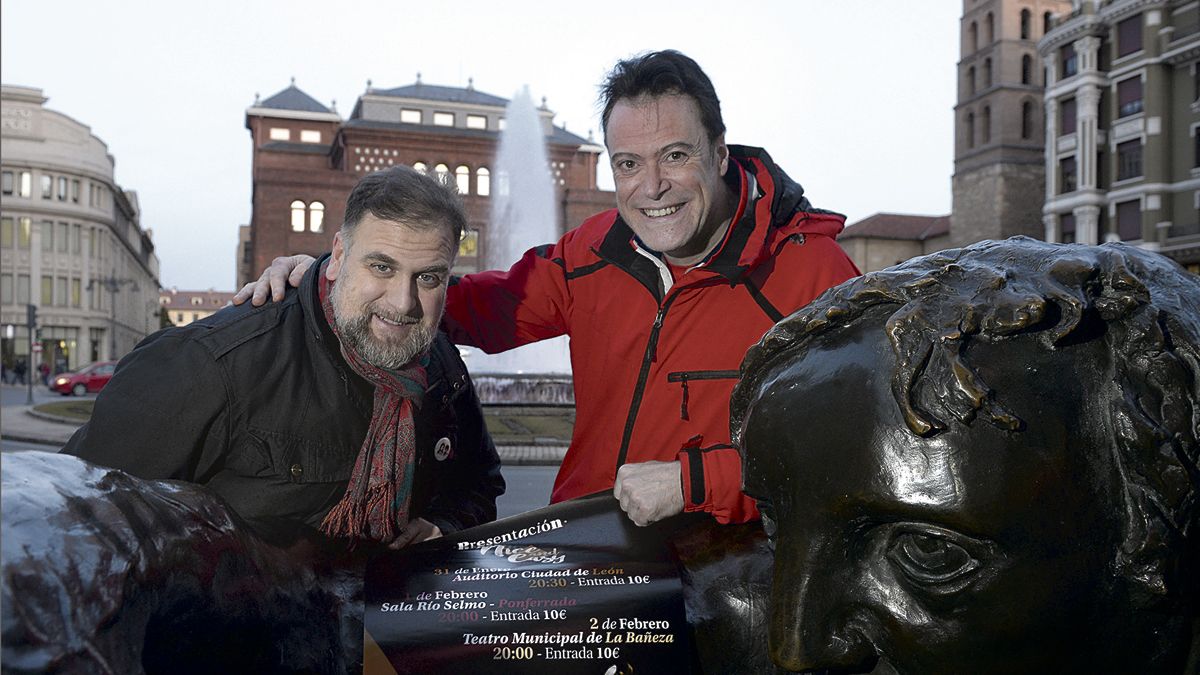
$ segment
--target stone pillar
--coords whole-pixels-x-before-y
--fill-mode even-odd
[[[1051,213],[1043,214],[1043,222],[1045,230],[1045,241],[1053,243],[1057,243],[1061,241],[1061,235],[1058,230],[1058,215]]]
[[[1100,212],[1100,206],[1089,205],[1077,207],[1073,210],[1076,228],[1076,242],[1082,244],[1095,245],[1099,244],[1099,233],[1098,228]]]
[[[1045,161],[1045,195],[1047,202],[1053,199],[1058,195],[1057,156],[1058,103],[1053,97],[1046,97],[1045,104],[1045,149],[1044,153]]]
[[[1077,89],[1076,98],[1077,121],[1076,139],[1077,191],[1094,190],[1097,186],[1097,135],[1099,115],[1100,89],[1092,84],[1084,84]]]

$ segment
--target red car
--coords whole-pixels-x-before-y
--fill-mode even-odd
[[[117,361],[101,361],[89,365],[74,373],[63,373],[53,377],[49,388],[65,396],[71,394],[82,396],[89,392],[99,392],[108,382],[112,377]]]

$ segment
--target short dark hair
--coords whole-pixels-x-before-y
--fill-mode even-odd
[[[455,250],[466,224],[465,212],[456,188],[448,179],[430,177],[406,166],[396,166],[368,174],[359,181],[349,196],[341,229],[344,238],[353,236],[353,230],[367,213],[383,220],[400,222],[413,229],[422,230],[443,227],[450,233]]]
[[[1121,469],[1126,495],[1126,539],[1116,560],[1118,569],[1149,587],[1195,583],[1185,577],[1200,553],[1200,279],[1161,254],[1117,243],[1098,246],[1051,244],[1020,236],[927,255],[839,284],[776,325],[747,354],[741,366],[741,378],[731,397],[731,430],[735,445],[743,448],[744,424],[763,385],[782,364],[802,358],[821,339],[862,323],[876,324],[889,338],[896,361],[891,390],[910,430],[920,436],[935,436],[956,420],[965,425],[979,417],[1000,428],[1018,431],[1021,421],[996,400],[995,393],[972,368],[969,346],[974,341],[1000,341],[1018,335],[1034,335],[1048,352],[1073,342],[1102,340],[1112,352],[1117,370],[1113,385],[1120,393],[1105,412],[1115,430],[1112,455]],[[1173,578],[1165,549],[1182,540],[1187,562]],[[915,393],[923,381],[935,382],[923,403]]]
[[[687,96],[694,100],[699,110],[702,123],[711,142],[725,132],[719,101],[710,79],[693,59],[675,50],[665,50],[645,53],[618,62],[609,73],[601,88],[600,100],[603,104],[602,127],[607,136],[607,126],[612,109],[618,101],[646,96],[654,97],[673,94]]]

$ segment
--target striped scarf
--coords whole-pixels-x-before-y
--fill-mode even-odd
[[[408,524],[415,466],[415,444],[414,405],[419,406],[427,381],[425,366],[427,354],[414,359],[398,370],[386,370],[368,363],[346,345],[336,323],[330,295],[334,284],[326,278],[324,264],[317,273],[320,303],[329,326],[339,341],[342,355],[353,370],[374,386],[373,411],[368,431],[360,450],[346,491],[337,505],[328,513],[321,526],[323,532],[332,537],[368,538],[385,543],[392,542]]]

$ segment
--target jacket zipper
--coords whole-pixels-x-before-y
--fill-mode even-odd
[[[632,433],[643,396],[652,362],[656,359],[657,343],[666,313],[678,294],[670,294],[665,300],[657,312],[647,344],[635,388],[625,426],[616,464],[617,470],[625,464]]]
[[[734,379],[740,376],[740,370],[699,370],[695,371],[683,371],[668,373],[667,382],[680,382],[682,387],[682,396],[680,418],[685,421],[689,421],[688,408],[689,391],[688,384],[689,380],[703,380]]]

